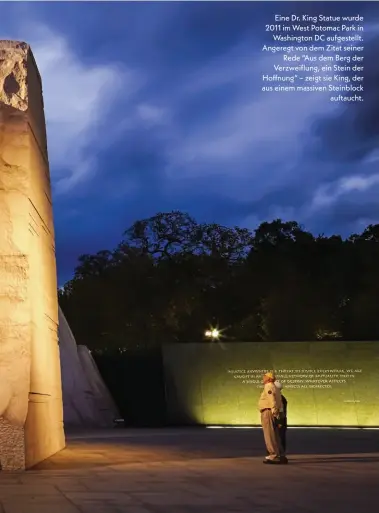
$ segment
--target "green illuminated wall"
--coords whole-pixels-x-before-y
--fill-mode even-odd
[[[275,369],[284,386],[283,392],[288,401],[288,421],[290,425],[317,426],[379,426],[379,342],[323,342],[235,343],[208,343],[167,345],[162,349],[166,381],[166,395],[170,420],[176,423],[215,425],[259,425],[258,399],[262,388],[261,382],[263,370]]]

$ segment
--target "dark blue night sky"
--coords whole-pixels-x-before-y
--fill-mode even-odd
[[[213,221],[227,225],[236,224],[253,229],[262,221],[277,218],[298,221],[315,233],[339,233],[344,236],[362,230],[367,224],[379,222],[379,4],[360,2],[186,2],[149,3],[71,2],[3,3],[1,7],[1,39],[22,39],[31,44],[43,78],[54,200],[59,280],[61,285],[71,276],[79,255],[113,247],[119,242],[125,229],[135,220],[173,209],[187,211],[200,221]],[[365,36],[365,103],[335,106],[322,95],[274,95],[260,92],[261,74],[272,65],[272,55],[261,52],[262,42],[267,40],[263,25],[271,21],[274,13],[284,13],[365,14],[367,32]]]

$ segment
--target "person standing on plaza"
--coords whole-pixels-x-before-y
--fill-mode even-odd
[[[261,421],[265,443],[268,454],[264,460],[264,463],[269,464],[274,464],[287,463],[287,459],[281,446],[277,425],[280,420],[280,413],[283,408],[280,391],[278,389],[274,384],[276,380],[273,372],[267,372],[263,377],[264,388],[259,400],[258,406],[261,416]]]
[[[281,394],[282,408],[280,417],[281,417],[278,424],[279,436],[282,447],[284,453],[286,453],[287,443],[286,445],[287,422],[287,398],[283,395],[282,391],[283,387],[280,381],[276,380],[274,383],[276,387],[280,392]]]

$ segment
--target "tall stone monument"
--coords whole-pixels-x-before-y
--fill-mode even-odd
[[[90,352],[86,346],[78,345],[63,312],[59,306],[58,314],[59,324],[59,341],[62,383],[64,423],[66,428],[108,428],[114,426],[114,421],[120,417],[117,407],[108,389]]]
[[[0,41],[0,292],[0,460],[2,469],[21,469],[30,467],[61,449],[65,446],[58,338],[58,314],[56,268],[51,192],[41,80],[31,49],[26,43],[13,41]]]

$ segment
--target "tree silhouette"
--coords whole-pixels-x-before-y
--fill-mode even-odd
[[[198,223],[186,213],[173,211],[135,222],[124,234],[124,238],[114,250],[81,256],[73,278],[59,292],[59,301],[78,341],[94,349],[105,351],[123,350],[139,347],[155,347],[167,342],[185,342],[202,340],[204,331],[210,326],[219,326],[227,340],[260,341],[344,339],[357,341],[379,338],[379,296],[379,225],[370,225],[360,234],[355,234],[344,240],[339,236],[313,236],[297,223],[278,220],[262,223],[254,232],[238,227],[226,227],[215,224]]]

